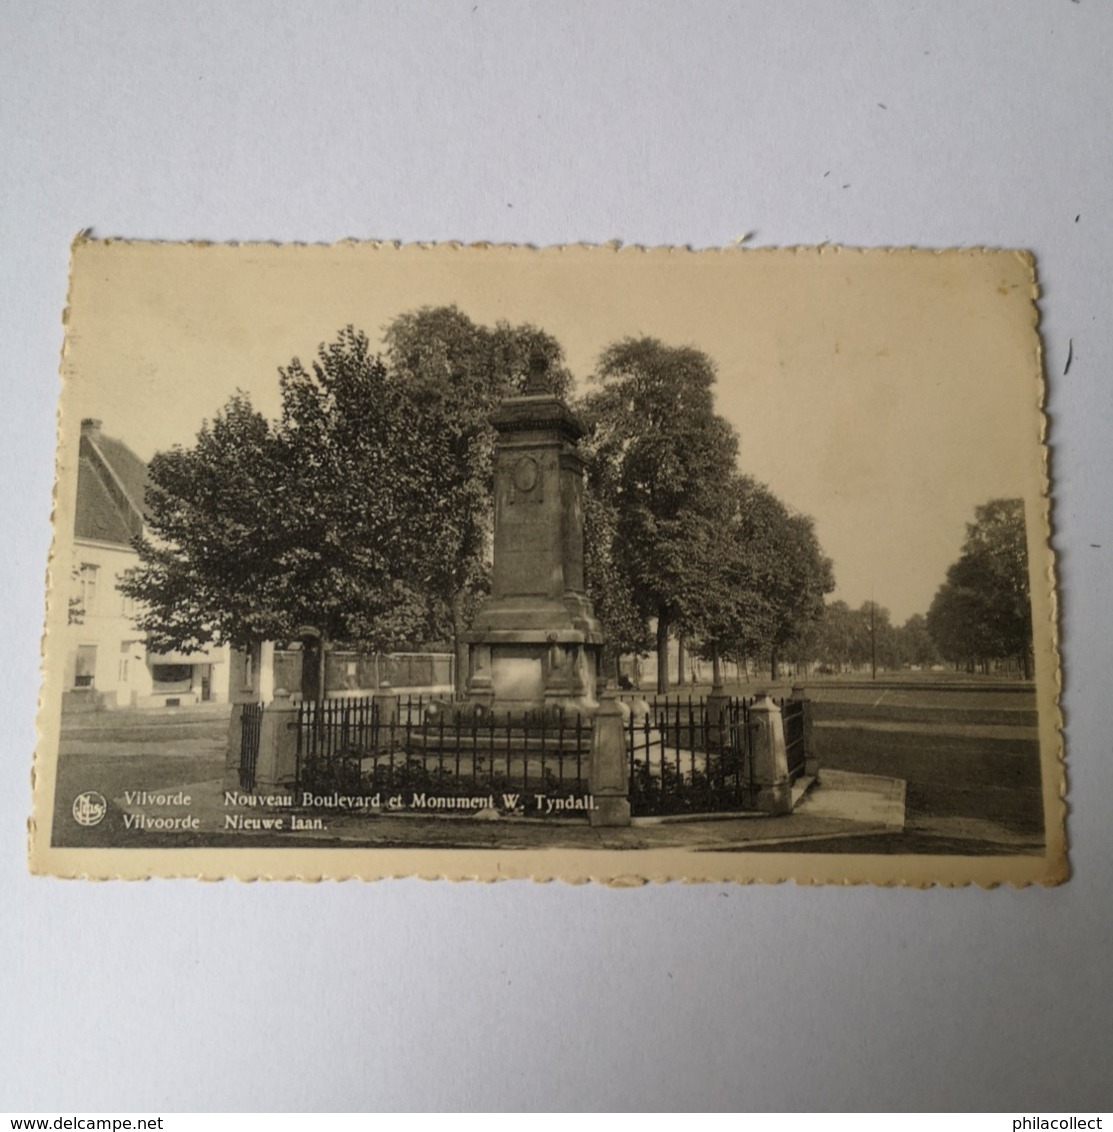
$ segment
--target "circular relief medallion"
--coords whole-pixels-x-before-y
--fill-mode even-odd
[[[513,469],[513,482],[518,491],[525,493],[532,491],[538,480],[538,464],[532,457],[526,456],[518,460]]]

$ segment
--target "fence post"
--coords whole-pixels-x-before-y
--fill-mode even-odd
[[[630,826],[631,816],[629,797],[629,770],[623,712],[613,692],[602,695],[594,717],[589,766],[589,789],[593,799],[594,808],[589,811],[591,825],[601,827]]]
[[[727,728],[723,725],[730,705],[730,697],[723,692],[721,685],[715,685],[706,699],[705,706],[707,725],[707,740],[713,747],[722,747],[727,741]]]
[[[791,812],[792,804],[783,721],[781,710],[765,691],[758,693],[749,710],[751,733],[751,753],[753,761],[753,780],[757,790],[755,802],[758,809],[773,814],[786,814]]]
[[[223,790],[228,791],[240,791],[240,766],[241,762],[243,718],[245,703],[235,702],[231,706],[226,746],[226,755],[223,779]]]
[[[801,718],[802,740],[805,764],[804,775],[810,777],[816,777],[818,773],[818,760],[814,746],[813,735],[813,725],[812,702],[807,695],[804,686],[797,684],[792,687],[791,700],[801,705]]]
[[[389,743],[398,723],[400,698],[389,682],[385,682],[372,695],[373,714],[376,730],[374,737],[375,749],[381,749]]]
[[[274,700],[264,707],[260,727],[255,793],[274,793],[291,789],[297,774],[297,742],[298,712],[285,688],[274,692]]]

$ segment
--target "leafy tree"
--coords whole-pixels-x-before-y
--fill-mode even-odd
[[[977,591],[959,584],[955,578],[953,566],[948,572],[948,580],[936,593],[927,616],[928,629],[940,652],[946,659],[971,671],[982,663],[984,658],[992,649],[992,644],[984,630],[984,604]]]
[[[444,535],[447,507],[435,490],[451,471],[436,442],[419,428],[410,399],[371,353],[365,336],[349,327],[331,345],[322,346],[309,371],[296,359],[280,373],[283,401],[281,420],[271,425],[240,392],[200,431],[194,446],[156,454],[149,467],[148,534],[136,541],[141,563],[120,588],[141,603],[140,624],[156,649],[193,649],[215,641],[248,647],[267,639],[290,639],[308,625],[326,638],[358,641],[375,650],[427,638],[436,621],[429,597],[452,549]]]
[[[646,655],[654,645],[646,617],[640,610],[626,572],[614,558],[615,537],[618,519],[614,506],[600,498],[598,494],[589,490],[584,493],[584,533],[585,571],[588,593],[593,602],[596,615],[605,629],[604,671],[612,667],[617,681],[619,677],[618,663],[624,654]]]
[[[816,660],[819,650],[820,630],[822,618],[822,613],[820,617],[805,624],[795,633],[792,640],[779,656],[791,665],[794,673],[801,670],[806,677],[809,673],[810,667]]]
[[[898,667],[899,661],[897,630],[892,624],[890,611],[871,600],[866,602],[860,607],[859,614],[865,628],[867,654],[861,661],[885,669]]]
[[[455,306],[426,308],[399,316],[384,330],[385,358],[392,377],[407,391],[422,434],[445,458],[444,474],[438,482],[436,501],[430,491],[422,492],[438,509],[439,532],[449,551],[439,559],[434,589],[448,634],[455,642],[458,674],[466,671],[467,655],[464,634],[489,583],[489,561],[492,524],[493,461],[496,434],[488,418],[502,399],[523,391],[532,355],[539,354],[547,360],[549,384],[555,394],[566,397],[572,382],[556,339],[528,323],[516,327],[501,321],[493,328],[477,325]]]
[[[732,478],[728,507],[707,545],[693,547],[705,579],[705,606],[693,626],[701,640],[700,653],[716,662],[720,657],[741,661],[764,654],[775,668],[778,652],[797,645],[823,613],[823,595],[834,587],[831,563],[822,553],[810,518],[794,514],[763,485],[744,475]]]
[[[859,663],[862,656],[868,657],[868,639],[865,628],[857,612],[851,609],[845,601],[837,600],[827,604],[818,623],[815,657],[825,667],[840,672],[848,666]]]
[[[653,338],[625,339],[602,352],[593,380],[594,387],[580,407],[592,433],[585,449],[589,459],[588,485],[614,521],[607,558],[621,580],[621,588],[644,625],[655,617],[659,691],[667,690],[667,653],[670,630],[691,634],[699,628],[706,602],[705,554],[713,541],[732,473],[738,443],[732,429],[714,410],[712,389],[715,379],[714,365],[702,352],[690,347],[670,347]]]
[[[898,662],[923,668],[928,668],[938,663],[940,659],[939,652],[928,630],[926,617],[921,614],[914,614],[896,632],[896,645]]]
[[[833,563],[823,554],[810,516],[786,513],[773,544],[773,552],[778,564],[771,586],[770,598],[774,612],[770,654],[771,676],[777,679],[778,657],[798,644],[802,634],[807,634],[811,626],[822,617],[825,595],[834,589]]]
[[[817,626],[813,656],[825,667],[837,671],[870,666],[875,659],[879,668],[890,669],[899,667],[904,659],[902,640],[904,629],[893,626],[889,610],[872,600],[863,603],[858,609],[851,609],[845,601],[834,601],[827,605]]]
[[[1032,636],[1027,550],[1023,501],[1019,499],[997,499],[976,508],[974,523],[968,524],[961,557],[948,570],[946,581],[937,593],[927,617],[927,627],[940,652],[950,660],[972,667],[977,663],[987,670],[990,659],[1017,658],[1026,679],[1030,675]]]
[[[456,547],[452,501],[445,496],[457,473],[453,459],[415,410],[411,391],[372,354],[366,335],[349,327],[331,344],[321,347],[310,373],[295,359],[280,375],[284,406],[278,435],[291,471],[292,500],[301,543],[321,548],[333,591],[311,599],[322,610],[315,623],[331,637],[354,640],[375,651],[444,636],[444,625],[437,599],[453,566]],[[291,582],[299,593],[310,593],[317,582],[313,566],[300,578],[295,568]]]

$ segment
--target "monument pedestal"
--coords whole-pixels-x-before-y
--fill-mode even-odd
[[[491,417],[498,434],[495,456],[494,543],[491,598],[478,614],[469,635],[468,699],[501,714],[536,710],[595,711],[595,691],[603,634],[585,590],[583,534],[584,464],[577,447],[584,429],[569,408],[546,388],[543,363],[535,362],[525,395],[505,400]]]

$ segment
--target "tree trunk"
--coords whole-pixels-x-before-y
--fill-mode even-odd
[[[657,662],[657,693],[663,695],[668,693],[668,654],[669,628],[667,616],[659,610],[657,622],[656,640]]]
[[[678,686],[684,685],[686,681],[685,675],[686,657],[686,636],[682,633],[678,635],[678,673],[677,682]]]
[[[325,698],[326,659],[325,648],[326,637],[323,632],[315,636],[306,635],[302,640],[302,660],[301,693],[303,701],[319,704],[323,703]]]
[[[712,678],[713,690],[720,690],[722,685],[722,674],[721,663],[717,644],[712,643]]]
[[[776,683],[778,676],[778,666],[776,649],[771,650],[770,668],[771,680]]]
[[[455,653],[453,698],[458,701],[462,701],[465,697],[469,658],[468,645],[464,638],[466,627],[464,621],[464,609],[466,594],[462,589],[453,594],[451,609],[454,653]]]
[[[316,703],[318,699],[319,671],[317,647],[310,645],[308,639],[302,639],[301,665],[300,692],[303,701]]]

